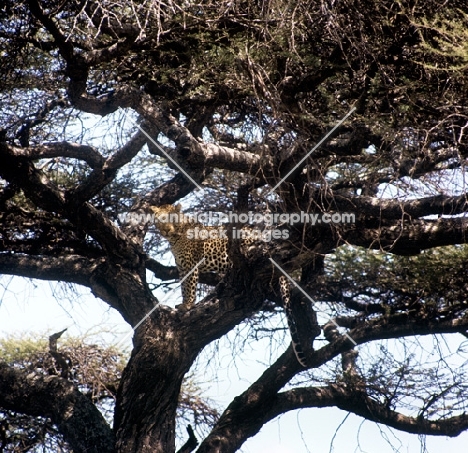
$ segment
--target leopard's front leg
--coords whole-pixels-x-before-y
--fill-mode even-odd
[[[190,275],[186,276],[192,269],[186,271],[180,272],[180,275],[183,280],[181,285],[182,289],[183,304],[182,304],[185,309],[189,309],[193,307],[196,299],[196,289],[198,281],[199,275],[199,271],[197,267]]]

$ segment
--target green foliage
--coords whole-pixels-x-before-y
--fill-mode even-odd
[[[113,407],[119,381],[125,364],[126,358],[112,346],[104,348],[94,344],[86,344],[84,338],[67,338],[59,341],[58,351],[65,362],[57,361],[49,350],[49,343],[43,335],[35,334],[28,335],[13,335],[0,339],[0,361],[7,364],[16,369],[21,369],[37,376],[60,376],[72,382],[86,395],[91,399],[102,412],[110,423],[113,415]],[[0,410],[0,421],[6,429],[7,448],[18,453],[35,452],[42,448],[46,451],[70,451],[68,447],[49,418],[35,417],[6,410]],[[61,366],[66,362],[66,367]]]
[[[23,336],[19,337],[9,336],[10,337],[0,338],[0,346],[1,360],[9,365],[16,364],[26,363],[30,362],[32,358],[44,353],[48,350],[48,341],[44,338],[39,338],[31,336]]]
[[[433,304],[439,307],[455,304],[466,304],[468,300],[466,296],[468,288],[465,276],[465,271],[468,260],[468,248],[465,244],[459,246],[441,247],[427,250],[416,256],[401,256],[346,246],[340,247],[335,254],[327,257],[327,278],[336,282],[343,293],[358,300],[369,302],[390,304],[399,304],[404,302]]]
[[[66,338],[59,341],[59,352],[65,356],[69,364],[67,374],[70,379],[83,389],[87,388],[90,395],[98,401],[106,395],[113,396],[115,391],[126,361],[126,357],[112,346],[103,348],[95,344],[87,344],[85,338]],[[58,374],[62,372],[49,350],[49,342],[43,336],[35,335],[14,336],[0,338],[1,361],[19,368],[31,369],[45,375]]]
[[[111,424],[118,385],[128,357],[112,346],[102,347],[96,344],[88,344],[85,338],[66,337],[59,340],[58,351],[69,364],[66,374],[68,379],[72,382],[97,405]],[[23,369],[38,375],[48,376],[53,375],[62,375],[63,370],[50,352],[47,335],[31,334],[29,335],[11,335],[0,339],[0,361],[18,369]],[[3,410],[0,414],[0,422],[5,421],[8,427],[8,435],[10,443],[15,437],[16,453],[33,451],[41,444],[51,451],[68,451],[68,447],[64,444],[50,420],[32,417]],[[178,418],[181,425],[190,423],[201,433],[206,433],[209,428],[213,426],[219,417],[219,413],[212,401],[203,396],[203,391],[192,376],[187,376],[179,397]]]
[[[468,64],[468,14],[459,8],[445,10],[444,13],[438,13],[431,17],[426,16],[421,18],[414,24],[418,27],[422,42],[422,48],[428,55],[434,57],[427,59],[421,59],[421,63],[430,69],[456,71],[466,69]]]

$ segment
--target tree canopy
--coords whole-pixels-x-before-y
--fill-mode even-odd
[[[5,0],[0,10],[0,273],[85,286],[135,327],[132,353],[119,379],[112,427],[78,382],[65,375],[33,375],[5,360],[0,366],[0,408],[49,421],[55,426],[69,449],[78,452],[176,452],[176,423],[182,383],[202,350],[245,324],[251,346],[260,334],[283,343],[283,333],[269,324],[283,312],[277,278],[285,271],[297,285],[292,294],[298,333],[307,357],[307,368],[300,366],[291,347],[274,348],[263,373],[215,419],[202,439],[189,428],[188,439],[179,452],[234,452],[271,420],[288,411],[304,408],[336,407],[408,433],[455,436],[468,429],[465,346],[468,329],[466,289],[467,195],[466,179],[468,107],[468,7],[465,2],[329,0],[207,1]],[[163,261],[167,246],[151,221],[151,207],[181,201],[186,212],[262,214],[268,228],[285,233],[244,248],[229,239],[229,255],[234,267],[224,275],[202,274],[199,281],[211,288],[190,311],[157,299],[156,286],[178,278],[177,269]],[[433,338],[430,362],[417,353],[421,336]],[[440,344],[442,335],[458,350],[451,356]],[[310,314],[317,314],[322,333],[316,338]],[[7,427],[1,441],[8,444]],[[287,222],[296,213],[300,221]]]

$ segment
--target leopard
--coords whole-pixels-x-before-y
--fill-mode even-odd
[[[196,297],[196,289],[200,272],[217,272],[225,275],[231,265],[227,251],[227,237],[224,229],[217,227],[204,226],[200,223],[194,221],[182,213],[180,204],[174,205],[150,206],[155,216],[155,221],[161,234],[169,243],[182,281],[181,285],[182,291],[183,305],[187,310],[193,307]],[[205,234],[210,237],[204,239]]]
[[[196,299],[196,290],[200,272],[216,272],[224,275],[232,265],[228,253],[228,240],[225,228],[213,226],[205,226],[182,213],[180,204],[172,205],[167,204],[159,206],[150,206],[154,216],[154,220],[161,234],[169,243],[181,280],[182,297],[183,301],[182,305],[186,311],[192,308]],[[299,339],[295,321],[291,307],[291,290],[289,282],[285,276],[279,276],[279,283],[280,292],[292,341],[293,350],[298,361],[303,367],[307,367],[306,357]]]

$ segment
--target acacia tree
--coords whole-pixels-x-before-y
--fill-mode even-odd
[[[299,408],[333,406],[410,433],[455,436],[468,427],[464,370],[450,373],[439,364],[435,372],[409,358],[390,355],[382,340],[451,333],[458,343],[468,331],[463,249],[449,248],[449,260],[444,253],[422,254],[424,259],[406,258],[430,249],[465,244],[467,124],[466,31],[468,8],[461,0],[441,6],[437,2],[295,1],[244,2],[240,1],[72,1],[6,0],[1,9],[1,176],[0,271],[5,274],[84,285],[135,326],[132,353],[120,380],[112,429],[80,388],[63,376],[37,377],[4,363],[0,368],[0,407],[51,420],[74,452],[175,452],[176,411],[182,381],[203,349],[250,318],[254,329],[277,311],[280,301],[276,280],[280,273],[269,258],[294,277],[313,299],[326,302],[322,341],[312,344],[316,326],[310,324],[310,302],[299,293],[292,295],[298,333],[307,357],[307,370],[301,367],[290,347],[273,357],[262,375],[243,393],[234,398],[199,445],[192,434],[180,451],[233,452],[277,415]],[[156,300],[149,280],[172,280],[178,272],[156,260],[157,233],[143,217],[139,223],[117,223],[119,212],[146,213],[151,205],[171,204],[185,197],[196,207],[198,185],[205,191],[200,209],[285,213],[354,213],[356,222],[282,225],[288,236],[244,250],[230,240],[232,267],[214,291],[190,309],[172,308]],[[373,346],[375,361],[363,360],[361,350]],[[219,283],[220,276],[201,275],[201,283]],[[103,117],[98,127],[91,127],[94,116]],[[318,147],[313,147],[332,129],[333,133]]]

